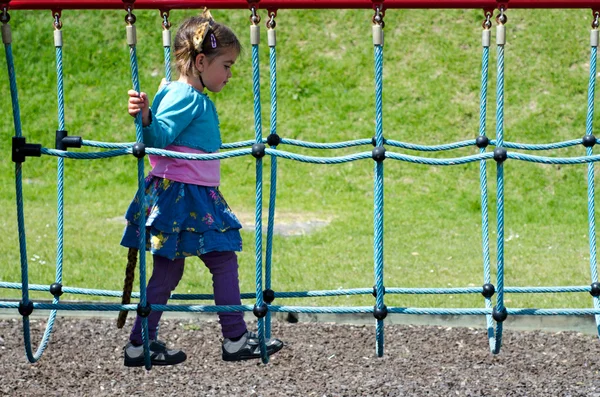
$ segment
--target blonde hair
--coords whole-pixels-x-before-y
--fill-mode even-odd
[[[205,8],[203,12],[200,16],[195,16],[185,19],[180,26],[175,36],[174,45],[175,65],[179,73],[186,76],[197,75],[198,73],[195,67],[195,60],[198,54],[203,54],[208,58],[209,62],[225,50],[234,50],[238,55],[242,49],[240,42],[230,28],[222,24],[215,22],[209,11]]]

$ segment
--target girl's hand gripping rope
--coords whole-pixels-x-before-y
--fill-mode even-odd
[[[142,125],[147,126],[151,123],[150,114],[149,100],[147,95],[144,91],[139,93],[134,90],[129,90],[128,93],[129,97],[128,106],[128,112],[132,117],[136,117],[138,113],[142,113]]]

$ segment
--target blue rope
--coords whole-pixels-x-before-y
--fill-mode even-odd
[[[385,290],[385,294],[427,295],[481,294],[483,292],[482,287],[427,288],[429,287],[413,288],[404,288],[390,287]],[[368,295],[372,294],[373,288],[355,288],[353,289],[345,289],[310,291],[283,291],[275,292],[275,298],[320,297],[339,296]],[[582,286],[559,286],[517,287],[505,287],[505,293],[537,293],[541,294],[556,293],[567,293],[584,292],[588,293],[592,290],[590,285]],[[62,291],[66,294],[86,295],[108,297],[122,297],[122,291],[76,288],[63,286]],[[172,294],[169,300],[214,300],[214,294]],[[29,284],[28,289],[32,291],[50,292],[49,285]],[[13,289],[22,289],[22,283],[0,282],[0,288]],[[256,293],[241,293],[241,299],[256,299]],[[132,292],[132,298],[140,298],[139,292]]]
[[[505,310],[504,303],[504,173],[503,164],[498,161],[497,166],[497,251],[497,264],[496,309],[499,313]],[[497,70],[496,101],[496,141],[497,147],[503,147],[503,142],[504,102],[504,45],[498,45]],[[496,322],[495,340],[489,342],[493,346],[492,353],[497,355],[500,351],[502,338],[503,322]]]
[[[588,212],[590,263],[591,282],[598,282],[597,260],[595,224],[595,195],[594,172],[594,163],[587,163],[588,191]],[[586,123],[586,135],[593,135],[594,100],[595,94],[595,87],[597,60],[597,46],[592,44],[590,52],[590,69],[588,89],[588,101]],[[597,329],[597,333],[600,338],[600,316],[596,315],[595,318]],[[600,301],[597,296],[592,298],[593,304],[596,309],[600,308]],[[586,147],[586,156],[593,156],[593,147]]]
[[[261,308],[264,303],[262,293],[262,193],[262,158],[256,158],[256,192],[255,237],[256,275],[256,307]],[[260,89],[259,50],[258,44],[252,44],[252,51],[253,82],[254,104],[255,132],[255,143],[262,143],[262,123],[261,112]],[[269,359],[266,348],[265,339],[265,318],[258,318],[258,336],[260,341],[261,359],[264,364],[268,363]]]
[[[22,303],[26,305],[30,304],[29,298],[28,281],[27,251],[26,246],[26,239],[24,218],[22,184],[22,163],[15,163],[15,181],[17,212],[18,231],[19,235],[21,273],[22,293]],[[5,43],[5,52],[10,85],[11,99],[13,111],[13,120],[16,137],[22,137],[22,130],[15,69],[11,43]],[[36,362],[40,358],[33,355],[30,342],[30,325],[28,316],[23,316],[23,332],[24,342],[27,359],[32,363]],[[5,25],[10,29],[9,24]]]
[[[376,161],[374,164],[374,251],[374,274],[376,293],[376,307],[380,310],[384,309],[384,300],[383,269],[384,265],[383,260],[384,248],[383,233],[384,211],[384,203],[383,199],[384,195],[383,161]],[[374,45],[375,79],[375,111],[376,129],[375,142],[377,147],[383,146],[382,98],[383,78],[383,45]],[[379,357],[383,356],[384,338],[384,323],[381,318],[376,321],[376,353]]]
[[[267,231],[267,243],[265,255],[265,289],[270,291],[272,284],[272,259],[273,243],[274,225],[276,202],[277,176],[277,157],[271,154],[271,167],[270,190],[269,207]],[[276,47],[273,45],[269,47],[270,71],[270,102],[271,106],[270,113],[270,134],[273,135],[277,133],[277,78],[276,55]],[[265,338],[270,340],[271,334],[271,313],[267,312],[265,319]],[[275,149],[275,146],[270,147]]]
[[[491,283],[491,265],[489,239],[489,225],[488,202],[487,179],[487,170],[486,161],[482,160],[480,163],[480,180],[481,202],[482,226],[482,246],[484,273],[484,283],[487,284]],[[489,68],[489,46],[483,46],[482,57],[481,79],[480,100],[480,112],[479,135],[484,137],[486,134],[487,100],[487,91]],[[491,351],[493,351],[495,343],[494,328],[494,322],[491,315],[486,315],[487,333]],[[485,297],[485,306],[487,310],[492,310],[492,302],[490,297]],[[480,148],[480,154],[485,153],[486,148]]]
[[[164,55],[165,75],[165,79],[167,82],[171,81],[172,77],[171,66],[171,47],[169,46],[164,46]]]
[[[146,237],[146,214],[144,194],[145,189],[144,176],[144,158],[137,159],[138,171],[138,185],[137,198],[141,204],[139,214],[140,235],[138,249],[140,253],[139,257],[140,273],[140,304],[143,308],[147,305],[146,288],[146,263],[145,259]],[[140,92],[140,88],[137,57],[135,45],[130,45],[130,63],[132,82],[135,91]],[[144,347],[145,369],[151,369],[151,363],[149,351],[149,342],[147,325],[148,321],[147,317],[143,317],[142,322],[142,338]],[[136,142],[143,142],[142,119],[141,111],[135,119],[136,137]]]

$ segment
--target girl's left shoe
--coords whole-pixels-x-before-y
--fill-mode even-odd
[[[224,339],[222,347],[222,359],[225,361],[238,361],[261,358],[260,345],[258,336],[255,333],[248,331],[237,341],[226,338]],[[267,353],[269,356],[279,351],[283,348],[284,344],[280,339],[270,339],[266,341]]]

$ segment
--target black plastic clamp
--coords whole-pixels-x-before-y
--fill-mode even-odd
[[[494,295],[495,291],[495,287],[494,285],[490,283],[487,283],[482,286],[482,295],[486,298],[490,298]]]
[[[271,289],[267,289],[263,291],[263,299],[267,304],[271,304],[274,300],[275,298],[275,294],[273,290]]]
[[[375,304],[373,314],[376,319],[378,320],[382,320],[386,318],[388,313],[388,310],[386,304],[385,306],[384,304],[382,308],[378,308]]]
[[[25,137],[18,137],[14,136],[12,139],[12,161],[16,163],[20,163],[24,162],[27,156],[40,157],[41,155],[41,144],[28,144]]]
[[[372,294],[376,299],[377,295],[377,290],[376,286],[373,286],[373,290]],[[385,296],[386,291],[385,293],[385,285],[383,288],[383,293]]]
[[[28,301],[27,305],[26,303],[25,305],[23,301],[20,301],[18,309],[18,311],[21,315],[25,317],[30,315],[33,311],[34,307],[32,301]]]
[[[264,302],[261,306],[257,306],[255,303],[253,310],[253,314],[258,318],[262,318],[265,317],[268,311],[268,308],[266,304]]]
[[[501,310],[497,310],[497,307],[494,307],[492,314],[492,316],[495,321],[500,323],[506,320],[507,316],[508,316],[506,308],[502,308]]]
[[[151,307],[152,306],[148,303],[146,303],[146,306],[142,306],[141,303],[138,303],[136,312],[140,317],[144,318],[149,316],[152,310]]]
[[[82,144],[82,138],[79,136],[68,136],[68,132],[64,130],[57,130],[56,132],[55,149],[64,151],[70,148],[81,148]]]
[[[265,153],[265,145],[262,143],[256,143],[252,145],[252,156],[253,156],[257,159],[264,157]]]
[[[50,293],[55,297],[60,297],[63,293],[62,288],[62,284],[60,283],[54,283],[50,285]]]

